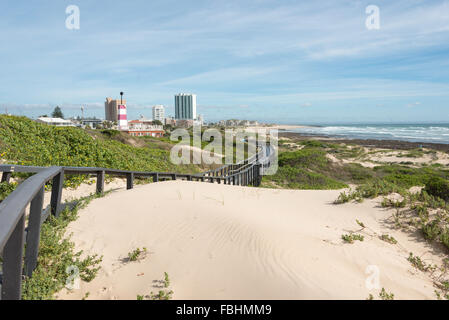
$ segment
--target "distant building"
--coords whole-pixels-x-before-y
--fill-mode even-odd
[[[175,116],[176,120],[191,120],[196,119],[196,95],[194,94],[187,94],[181,93],[175,95]]]
[[[165,113],[164,106],[160,105],[157,105],[152,107],[152,116],[153,120],[157,120],[161,122],[162,123],[164,123],[165,115]]]
[[[105,103],[105,120],[113,122],[117,122],[118,120],[118,109],[120,104],[121,104],[120,100],[115,100],[111,98],[107,97]],[[122,104],[126,105],[126,100],[122,100]]]
[[[177,123],[175,118],[173,117],[166,117],[165,120],[165,125],[167,125],[176,126],[176,122]]]
[[[93,128],[97,128],[97,127],[102,125],[103,121],[104,120],[98,119],[81,119],[80,122],[81,125],[86,126]]]
[[[176,120],[176,125],[177,127],[188,128],[193,126],[195,120],[191,119],[178,119],[180,120]]]
[[[39,117],[36,121],[40,123],[57,126],[64,127],[72,127],[76,125],[71,121],[60,118],[55,118],[43,117]]]
[[[132,120],[128,122],[128,126],[126,130],[122,130],[125,132],[131,135],[132,136],[143,136],[162,137],[164,134],[163,126],[161,125],[153,125],[151,120],[150,120],[142,118],[138,120]]]
[[[259,125],[258,121],[250,121],[250,125],[257,126]]]

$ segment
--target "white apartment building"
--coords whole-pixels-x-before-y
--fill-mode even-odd
[[[152,119],[160,121],[162,123],[164,123],[165,119],[165,110],[163,105],[157,105],[152,107]]]
[[[196,111],[196,102],[197,104],[196,94],[189,94],[181,93],[175,95],[175,120],[192,120],[197,118]]]

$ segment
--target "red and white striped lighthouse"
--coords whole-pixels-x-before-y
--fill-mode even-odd
[[[126,109],[126,105],[122,104],[121,103],[118,107],[118,124],[119,130],[126,130],[128,127],[127,116]]]

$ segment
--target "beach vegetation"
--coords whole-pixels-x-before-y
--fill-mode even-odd
[[[83,255],[83,251],[76,251],[74,242],[70,241],[70,236],[66,236],[66,230],[69,223],[77,219],[78,211],[99,195],[93,195],[79,200],[71,209],[67,205],[57,218],[51,215],[42,225],[39,247],[37,266],[33,273],[32,277],[24,277],[22,284],[22,299],[27,300],[32,300],[53,299],[54,294],[61,290],[65,286],[70,274],[67,274],[68,267],[74,267],[77,271],[77,275],[83,281],[89,282],[93,280],[100,269],[99,264],[103,258],[97,255]]]
[[[383,300],[394,300],[394,295],[393,293],[389,293],[384,289],[386,288],[382,288],[380,294],[379,292],[379,297]]]
[[[164,287],[167,288],[170,286],[170,281],[169,276],[167,272],[164,272]]]
[[[389,164],[381,163],[373,167],[366,167],[356,161],[363,160],[366,153],[362,147],[351,145],[330,143],[326,141],[309,140],[299,142],[303,147],[298,150],[287,150],[279,152],[278,170],[275,175],[264,177],[263,186],[269,187],[275,185],[279,187],[293,189],[339,189],[344,188],[351,184],[355,184],[358,188],[357,192],[348,197],[348,194],[342,194],[339,203],[347,202],[352,200],[361,201],[365,198],[371,198],[381,195],[386,195],[393,192],[404,193],[410,188],[416,186],[425,187],[434,178],[449,179],[449,171],[440,166],[413,167],[413,162],[408,165],[395,163]],[[444,188],[444,184],[440,180],[439,189]],[[428,151],[418,151],[424,154]],[[335,158],[341,159],[335,162]],[[437,189],[433,186],[432,190]]]
[[[151,292],[149,296],[150,300],[170,300],[172,299],[173,291],[171,290],[160,290],[156,293]]]
[[[1,182],[0,185],[0,203],[12,192],[14,191],[17,186],[17,183],[13,182],[9,183],[5,182]]]
[[[359,234],[349,233],[351,234],[343,234],[341,237],[344,242],[351,243],[351,244],[355,242],[354,241],[358,240],[359,241],[364,241],[364,236]]]
[[[397,244],[397,240],[393,237],[387,234],[384,234],[379,237],[382,240],[391,244]]]
[[[136,261],[140,260],[144,258],[147,252],[147,248],[145,247],[141,248],[143,249],[137,248],[128,253],[128,261]]]
[[[423,223],[421,229],[425,238],[428,240],[432,241],[439,237],[442,232],[442,229],[440,225],[440,220],[439,222],[438,218],[427,223]]]
[[[419,270],[424,272],[428,271],[431,267],[431,266],[425,263],[419,256],[415,256],[414,254],[410,252],[409,255],[410,256],[406,259],[412,264],[412,266]]]
[[[356,223],[363,229],[367,228],[366,227],[365,224],[357,219],[356,218]]]
[[[1,138],[0,147],[1,160],[6,161],[11,164],[37,166],[65,166],[110,168],[122,170],[151,171],[160,171],[164,172],[173,171],[184,173],[195,173],[200,172],[200,167],[193,165],[185,165],[179,166],[171,163],[170,158],[169,144],[162,142],[156,143],[149,139],[133,139],[127,135],[113,130],[86,130],[74,127],[57,127],[40,123],[24,117],[0,115],[0,134]],[[75,187],[87,180],[87,176],[81,175],[77,176],[73,175],[65,178],[64,187]],[[30,174],[18,173],[13,173],[13,177],[28,177]]]
[[[174,293],[173,291],[169,289],[170,284],[170,280],[169,276],[167,272],[164,272],[164,279],[162,280],[155,280],[154,282],[160,283],[159,288],[161,288],[162,289],[155,293],[151,291],[149,295],[137,295],[137,300],[146,300],[144,299],[153,300],[171,300]]]
[[[449,180],[439,177],[432,177],[432,178],[428,180],[426,184],[424,189],[428,194],[442,199],[446,201],[449,201]]]

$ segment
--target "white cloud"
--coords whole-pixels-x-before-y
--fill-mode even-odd
[[[420,102],[413,102],[415,103],[411,103],[407,104],[407,107],[413,107],[417,106],[421,104]]]

